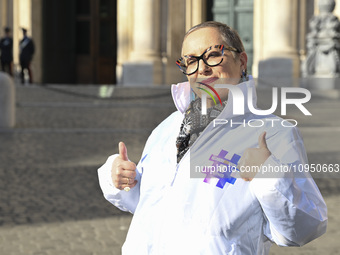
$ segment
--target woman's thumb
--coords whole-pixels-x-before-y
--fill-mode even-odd
[[[123,160],[128,161],[128,158],[127,149],[124,143],[122,142],[120,142],[119,145],[119,155]]]

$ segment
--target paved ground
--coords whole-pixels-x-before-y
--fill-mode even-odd
[[[16,128],[9,130],[0,129],[0,255],[30,255],[37,254],[58,255],[85,255],[120,254],[120,249],[125,237],[131,218],[130,214],[120,212],[103,199],[99,188],[96,171],[109,155],[117,151],[117,143],[121,140],[125,141],[132,161],[138,161],[144,143],[152,129],[174,109],[168,88],[115,88],[111,96],[110,88],[90,86],[51,86],[17,86]],[[298,119],[311,163],[340,163],[340,128],[339,100],[314,97],[307,107],[313,114],[312,118],[305,117],[297,110],[288,110],[291,118]],[[340,209],[339,204],[340,186],[338,176],[331,178],[320,178],[316,180],[327,202],[330,212],[328,233],[321,238],[303,248],[273,248],[271,254],[340,254],[340,246],[338,242],[340,222],[336,215]],[[261,90],[259,102],[263,102],[271,94],[266,90]],[[97,97],[100,94],[109,95],[110,99]]]

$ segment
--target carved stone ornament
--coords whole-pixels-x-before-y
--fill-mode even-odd
[[[324,75],[336,77],[340,75],[340,20],[334,15],[332,13],[335,7],[335,0],[319,0],[318,6],[320,13],[319,15],[313,17],[309,22],[310,31],[307,35],[307,54],[306,59],[302,64],[302,76],[307,77],[313,75]]]

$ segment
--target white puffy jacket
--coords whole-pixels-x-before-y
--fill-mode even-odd
[[[201,178],[191,178],[190,162],[203,162],[212,165],[211,156],[224,152],[223,157],[232,161],[232,155],[242,156],[245,149],[257,146],[259,136],[263,131],[267,132],[266,138],[268,147],[272,153],[263,166],[296,166],[307,163],[307,159],[302,139],[296,127],[283,127],[278,120],[272,128],[272,122],[264,121],[265,125],[257,128],[242,125],[240,117],[232,114],[232,93],[229,92],[228,102],[225,108],[217,118],[237,121],[236,125],[215,125],[211,122],[177,165],[176,158],[176,141],[184,115],[190,99],[190,83],[181,83],[172,86],[172,94],[178,110],[162,122],[151,134],[146,144],[140,161],[136,168],[138,184],[128,192],[115,189],[111,179],[111,165],[117,155],[110,156],[106,163],[98,170],[100,185],[106,199],[120,209],[134,214],[127,237],[122,249],[123,254],[139,255],[150,254],[160,255],[167,254],[202,254],[207,255],[234,254],[241,255],[268,254],[272,242],[282,246],[301,246],[325,233],[327,224],[327,210],[324,200],[309,173],[285,172],[277,173],[274,178],[262,178],[256,177],[249,183],[240,178],[232,178],[226,182],[217,178],[205,179],[206,175],[202,174]],[[277,116],[256,116],[245,106],[245,114],[241,119],[273,119]],[[248,86],[255,91],[254,82],[251,80],[237,85],[246,96]],[[256,96],[253,92],[253,104],[256,105]]]

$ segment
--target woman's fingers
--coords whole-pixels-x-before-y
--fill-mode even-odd
[[[114,162],[113,164],[111,173],[114,186],[119,189],[122,190],[127,187],[131,188],[135,186],[136,168],[136,167],[135,163],[121,159],[121,157],[117,157]]]

